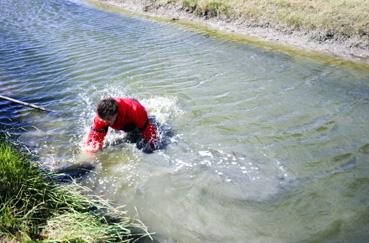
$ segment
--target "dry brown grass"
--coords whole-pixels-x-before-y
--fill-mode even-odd
[[[365,42],[369,42],[369,0],[327,0],[323,1],[319,0],[146,0],[150,4],[159,5],[174,4],[180,7],[184,10],[206,18],[216,17],[233,19],[243,19],[245,23],[252,26],[271,27],[284,31],[299,31],[308,32],[315,39],[323,41],[329,39],[342,40],[355,38],[360,39]]]
[[[312,0],[309,1],[303,0],[231,0],[227,2],[233,6],[238,5],[240,14],[247,16],[260,24],[268,24],[278,26],[286,26],[292,29],[322,32],[326,33],[327,37],[338,35],[345,37],[369,35],[369,1],[363,0],[328,0],[324,1]]]

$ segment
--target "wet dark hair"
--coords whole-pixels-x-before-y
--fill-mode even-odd
[[[111,116],[115,115],[118,111],[118,107],[117,103],[113,98],[109,97],[110,98],[105,98],[101,100],[97,103],[97,110],[96,108],[97,113],[100,118],[105,119],[109,116]]]

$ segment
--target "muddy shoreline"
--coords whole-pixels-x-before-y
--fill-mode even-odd
[[[341,40],[331,40],[319,41],[315,40],[311,37],[311,33],[291,31],[287,29],[278,29],[267,27],[254,27],[253,24],[242,18],[231,20],[219,17],[209,18],[196,16],[192,13],[187,12],[179,7],[169,4],[151,5],[144,1],[120,0],[88,0],[88,2],[103,8],[109,7],[118,8],[131,13],[154,18],[163,18],[183,25],[183,22],[204,27],[211,30],[226,34],[237,35],[237,40],[244,39],[246,43],[256,44],[259,46],[265,45],[280,50],[294,53],[298,52],[299,55],[312,57],[334,59],[333,62],[338,63],[346,61],[367,65],[369,64],[369,47],[356,46],[354,40],[339,41]]]

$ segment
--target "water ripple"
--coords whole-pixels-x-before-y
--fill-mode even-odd
[[[261,241],[256,234],[268,234],[268,241],[300,241],[318,232],[311,224],[323,229],[334,220],[340,220],[350,205],[368,205],[364,197],[356,199],[341,191],[345,184],[358,193],[367,184],[368,170],[367,163],[369,126],[368,121],[369,74],[336,67],[231,42],[219,40],[172,26],[101,11],[84,5],[79,1],[20,1],[0,0],[0,94],[54,109],[56,114],[44,113],[0,100],[0,131],[16,134],[20,140],[36,151],[43,162],[55,165],[59,162],[75,160],[87,135],[94,115],[95,103],[104,96],[132,96],[143,102],[149,113],[173,127],[174,134],[168,147],[149,156],[143,155],[131,143],[112,146],[114,139],[125,135],[109,130],[106,149],[98,158],[102,169],[90,183],[119,202],[121,194],[127,202],[136,205],[143,210],[142,216],[162,233],[175,234],[179,241],[194,242],[207,237],[198,228],[229,236],[226,240],[215,239],[223,242]],[[312,207],[318,208],[332,198],[336,199],[331,211],[300,213]],[[279,225],[283,218],[283,231],[276,230],[275,225]],[[183,218],[178,209],[187,206]],[[185,225],[180,222],[176,223],[178,218],[188,219]],[[301,220],[311,223],[300,228]],[[297,235],[292,240],[285,235]],[[176,235],[177,229],[184,230]],[[332,194],[328,200],[325,194]]]

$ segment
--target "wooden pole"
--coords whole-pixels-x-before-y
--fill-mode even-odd
[[[2,99],[10,101],[15,103],[20,104],[24,106],[30,107],[36,109],[48,112],[51,112],[51,110],[49,110],[41,106],[39,106],[29,103],[18,100],[8,97],[0,95],[0,99]]]

